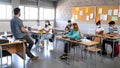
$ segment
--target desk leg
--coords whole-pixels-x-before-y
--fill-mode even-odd
[[[39,53],[41,50],[40,46],[39,46],[41,43],[41,35],[39,35],[38,38],[38,49],[37,47],[38,51]]]
[[[113,46],[113,50],[112,53],[113,51],[112,56],[112,60],[114,57],[114,50],[115,40],[113,40],[113,44],[112,48]]]
[[[24,42],[23,44],[23,53],[24,57],[23,62],[23,68],[25,68],[25,64],[26,56],[26,46]]]
[[[0,68],[2,68],[2,46],[0,46],[0,53],[1,63],[1,67]]]

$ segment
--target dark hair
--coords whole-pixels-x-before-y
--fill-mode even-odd
[[[116,23],[113,21],[111,21],[107,24],[112,25]]]
[[[37,22],[40,22],[40,20],[37,20]]]
[[[100,25],[101,23],[100,19],[96,24],[96,25]]]
[[[16,15],[20,12],[20,8],[14,8],[14,15]]]
[[[68,20],[68,23],[71,23],[71,20]]]
[[[49,20],[44,21],[49,23],[47,24],[50,25],[51,25]]]

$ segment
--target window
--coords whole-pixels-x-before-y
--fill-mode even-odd
[[[41,8],[39,10],[39,19],[42,20],[53,20],[54,18],[54,9]]]
[[[21,14],[20,19],[24,20],[24,6],[19,6]]]
[[[43,20],[43,15],[44,17],[43,11],[44,13],[43,8],[39,8],[39,20]]]
[[[39,19],[38,18],[38,8],[30,7],[30,19],[35,20]]]
[[[12,17],[12,7],[13,6],[9,5],[0,4],[0,16],[1,14],[0,19],[2,20],[11,19]]]
[[[7,19],[11,19],[12,17],[12,6],[11,5],[7,5],[6,11],[7,15],[6,17]]]
[[[25,19],[28,20],[37,20],[38,18],[38,8],[32,7],[25,7]]]

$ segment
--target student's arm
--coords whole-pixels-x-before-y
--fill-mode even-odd
[[[19,28],[20,28],[22,32],[27,33],[27,32],[26,28],[28,28],[24,26],[22,21],[21,20],[17,22],[19,26]]]
[[[66,37],[74,39],[79,38],[80,38],[80,33],[78,32],[73,33],[75,34],[70,35],[66,35]]]

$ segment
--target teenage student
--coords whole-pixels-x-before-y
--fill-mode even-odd
[[[20,14],[20,9],[19,8],[15,8],[14,11],[14,17],[11,19],[10,24],[11,29],[12,33],[16,40],[17,39],[25,39],[26,41],[29,45],[28,47],[26,43],[26,52],[29,58],[30,57],[32,60],[33,61],[38,59],[38,57],[35,57],[30,51],[34,43],[33,42],[27,34],[27,32],[26,28],[23,24],[23,22],[20,18],[19,20]]]
[[[96,23],[96,27],[95,32],[97,34],[103,34],[104,30],[104,29],[101,25],[101,21],[100,20]]]
[[[40,23],[40,21],[38,19],[37,22],[32,28],[36,29],[38,31],[42,29]],[[35,40],[35,44],[37,44],[39,39],[38,37],[40,36],[37,34],[33,33],[32,36]]]
[[[72,23],[74,24],[70,26],[73,27],[70,31],[71,32],[69,32],[62,37],[65,37],[72,39],[79,40],[82,38],[81,32],[80,34],[79,28],[77,24],[78,23]],[[66,42],[68,43],[65,43],[64,49],[64,53],[61,57],[60,55],[60,59],[66,59],[68,55],[68,54],[70,51],[70,47],[73,47],[67,44],[70,42]]]
[[[118,29],[115,25],[115,22],[114,21],[110,21],[109,24],[109,34],[113,36],[116,36],[118,33]],[[112,56],[113,48],[114,45],[112,44],[114,43],[112,39],[103,39],[102,50],[102,54],[106,55],[107,53],[105,47],[105,45],[106,43],[111,45],[112,50],[111,54]],[[117,42],[118,42],[118,41],[117,40]],[[116,43],[116,42],[115,41],[115,43]]]
[[[68,24],[66,25],[65,30],[66,34],[68,32],[70,32],[72,24],[70,19],[69,21],[68,19]]]

